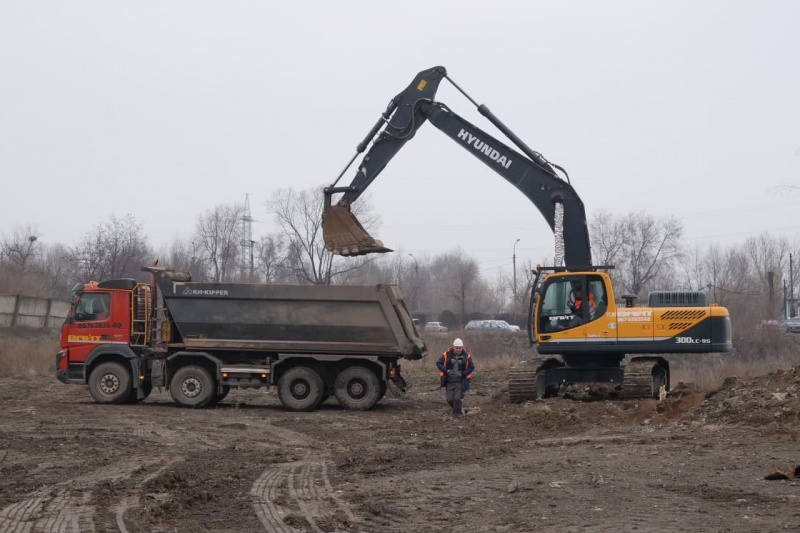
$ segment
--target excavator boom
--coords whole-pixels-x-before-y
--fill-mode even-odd
[[[348,187],[335,187],[347,168],[332,185],[325,189],[325,208],[323,214],[323,237],[327,248],[334,253],[344,255],[358,255],[391,251],[367,232],[352,213],[351,205],[375,179],[406,142],[412,138],[421,125],[428,121],[512,184],[530,200],[544,216],[551,228],[569,246],[564,246],[564,263],[568,265],[591,265],[591,254],[584,205],[571,185],[557,174],[552,165],[539,154],[528,147],[483,105],[478,106],[478,111],[503,132],[524,154],[513,149],[464,119],[444,105],[433,100],[440,81],[447,76],[444,67],[435,67],[419,73],[408,87],[393,99],[380,119],[358,147],[356,155],[351,162],[372,143],[371,147],[361,161],[355,176]],[[335,206],[330,197],[338,192],[343,194]],[[563,217],[559,216],[558,205],[563,206]]]
[[[435,67],[418,73],[408,87],[392,99],[380,118],[357,148],[356,153],[331,186],[325,188],[325,202],[322,217],[323,238],[327,249],[335,254],[353,256],[392,251],[370,235],[351,211],[351,205],[375,179],[394,156],[415,133],[427,118],[416,102],[433,99],[440,83],[447,73],[444,67]],[[362,160],[350,185],[345,187],[335,187],[338,182],[355,160],[371,144],[372,146]],[[332,206],[332,194],[344,193],[338,203]]]

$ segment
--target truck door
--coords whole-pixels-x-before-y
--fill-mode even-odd
[[[110,321],[111,301],[109,293],[84,293],[79,295],[71,310],[71,315],[67,317],[65,324],[67,345],[69,349],[69,363],[83,363],[91,350],[99,344],[111,342],[111,333],[112,325]]]

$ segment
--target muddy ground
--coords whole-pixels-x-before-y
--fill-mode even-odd
[[[426,532],[557,531],[561,532],[800,531],[800,481],[792,471],[800,462],[798,438],[800,374],[796,369],[746,382],[730,380],[716,393],[681,386],[666,401],[580,401],[558,398],[511,406],[504,397],[505,375],[478,374],[466,401],[470,413],[462,422],[451,422],[435,377],[411,377],[413,388],[403,400],[389,395],[372,412],[344,412],[331,400],[313,413],[284,412],[272,391],[233,391],[217,409],[191,410],[176,407],[166,394],[155,393],[142,404],[130,406],[95,405],[85,387],[61,385],[54,378],[0,379],[0,531],[133,531]],[[787,469],[788,480],[765,480],[772,469]]]

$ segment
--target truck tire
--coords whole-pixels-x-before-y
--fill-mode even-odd
[[[175,402],[184,407],[197,408],[201,408],[207,406],[214,398],[216,394],[216,387],[209,371],[202,367],[193,365],[181,368],[174,375],[170,383],[170,392]]]
[[[289,369],[282,375],[278,383],[278,396],[284,407],[293,411],[309,411],[318,406],[324,395],[325,387],[322,379],[319,374],[309,367],[298,366]]]
[[[380,398],[381,388],[379,378],[370,370],[361,366],[350,366],[339,373],[336,379],[335,386],[335,394],[338,401],[341,406],[347,409],[354,410],[367,410],[373,407],[377,403]]]
[[[101,403],[120,404],[126,402],[132,390],[131,377],[130,371],[122,364],[115,362],[107,362],[99,365],[93,370],[89,377],[88,384],[90,393],[96,402]]]

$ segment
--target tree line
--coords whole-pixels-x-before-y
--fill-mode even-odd
[[[245,203],[220,204],[197,216],[191,236],[177,238],[155,250],[134,215],[112,216],[85,233],[76,244],[47,243],[33,222],[0,233],[0,293],[69,299],[74,284],[123,277],[146,280],[140,268],[158,257],[161,265],[190,272],[195,281],[306,284],[362,284],[391,283],[399,285],[412,313],[423,320],[436,320],[458,329],[472,318],[502,318],[523,326],[527,316],[535,264],[551,265],[552,257],[519,261],[514,284],[514,272],[487,277],[474,258],[462,250],[446,250],[438,254],[415,255],[408,253],[344,258],[333,255],[324,248],[321,223],[323,196],[318,189],[297,190],[289,188],[280,190],[263,205],[272,220],[273,231],[243,244]],[[589,222],[594,264],[616,266],[609,271],[617,295],[633,294],[643,303],[651,290],[699,290],[708,292],[710,300],[729,308],[735,328],[751,327],[764,319],[782,316],[785,296],[798,294],[798,268],[790,275],[790,254],[798,259],[798,243],[781,236],[759,235],[730,246],[691,247],[684,243],[682,222],[674,217],[656,217],[641,211],[626,214],[596,213]],[[367,197],[354,206],[358,218],[368,230],[375,231],[381,223]]]

